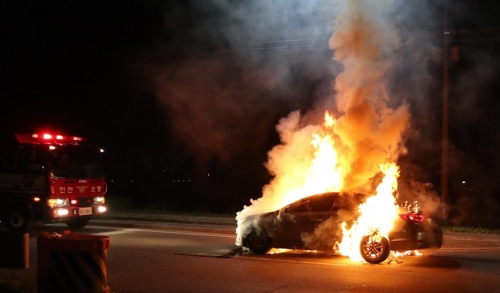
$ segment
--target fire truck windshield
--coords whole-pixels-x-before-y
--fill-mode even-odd
[[[100,178],[104,176],[103,165],[99,148],[88,146],[59,146],[55,149],[50,151],[49,168],[50,176],[57,178]]]

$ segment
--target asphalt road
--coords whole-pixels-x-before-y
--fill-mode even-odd
[[[445,233],[444,247],[430,255],[392,258],[382,264],[376,265],[352,261],[343,256],[299,251],[290,251],[260,256],[241,250],[234,245],[234,229],[232,225],[208,223],[174,224],[170,223],[113,221],[94,221],[86,229],[72,232],[108,236],[111,242],[107,259],[108,283],[112,291],[117,293],[154,292],[500,292],[500,236],[457,233]],[[63,225],[48,225],[37,227],[30,235],[30,268],[26,270],[16,270],[0,269],[0,275],[21,279],[36,278],[36,237],[43,231],[53,233],[68,229]]]

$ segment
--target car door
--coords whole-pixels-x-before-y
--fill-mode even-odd
[[[311,196],[300,200],[289,205],[289,206],[282,210],[280,217],[280,229],[273,239],[275,246],[290,248],[300,248],[305,247],[301,236],[305,233],[313,233],[316,228],[323,222],[329,218],[336,215],[336,211],[332,210],[335,193],[330,193]]]

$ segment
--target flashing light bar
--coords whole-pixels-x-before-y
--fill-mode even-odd
[[[69,140],[76,141],[82,141],[84,140],[80,137],[75,136],[67,137],[64,136],[59,134],[54,136],[53,135],[49,133],[38,134],[36,133],[32,135],[32,138],[43,140],[54,140],[54,137],[56,141],[65,141]]]
[[[68,144],[75,143],[82,143],[86,140],[84,138],[77,136],[67,136],[60,134],[55,135],[49,132],[39,132],[41,133],[27,134],[15,134],[16,139],[19,143],[36,144],[59,144],[70,143]]]

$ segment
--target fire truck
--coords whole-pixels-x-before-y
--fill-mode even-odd
[[[66,223],[69,228],[83,228],[88,224],[91,217],[108,212],[104,197],[107,191],[102,158],[103,149],[91,144],[81,137],[64,135],[46,132],[31,134],[16,134],[0,142],[0,220],[9,231],[26,232],[37,223]]]

